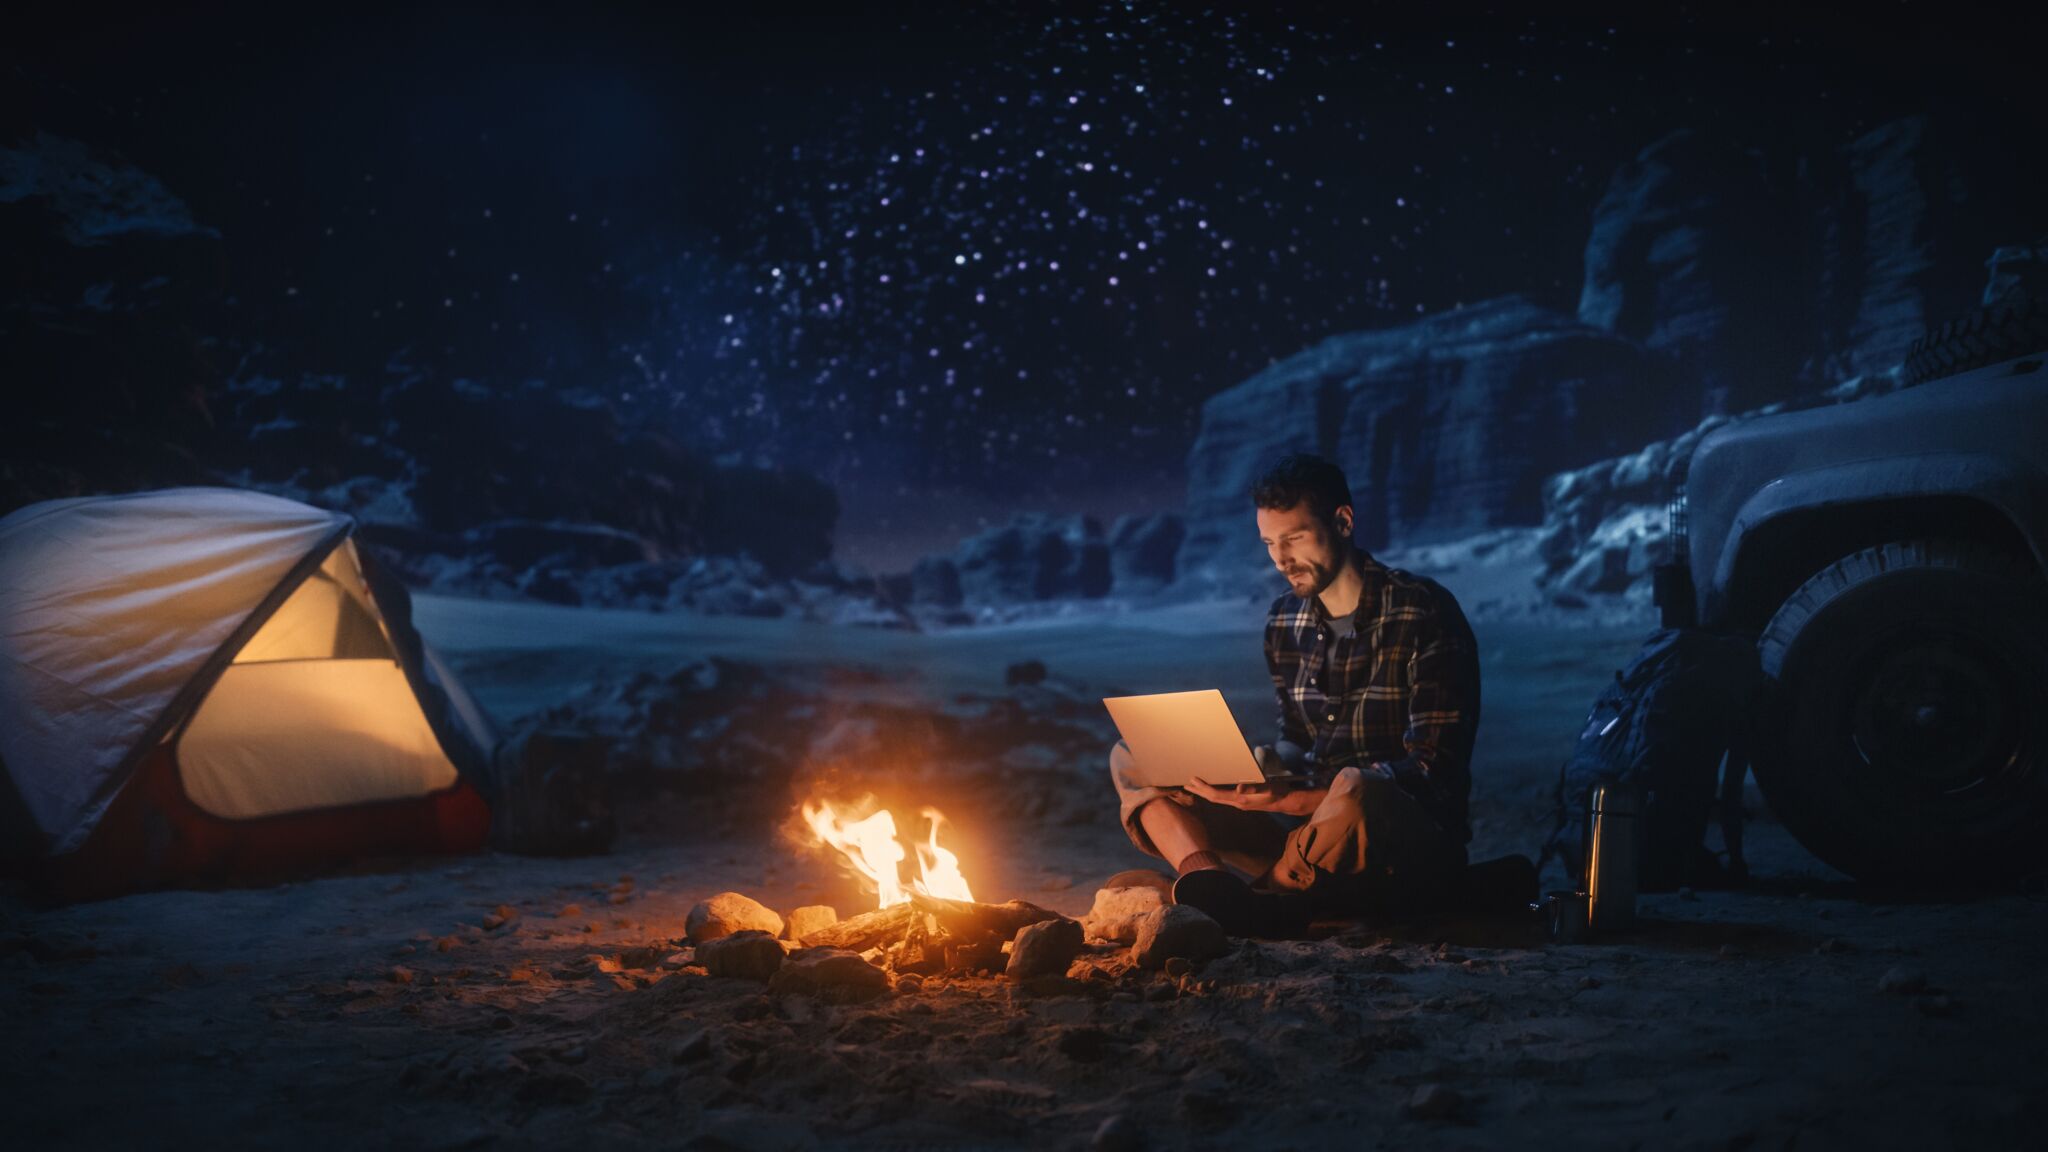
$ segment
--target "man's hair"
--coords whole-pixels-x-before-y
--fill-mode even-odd
[[[1254,483],[1251,495],[1256,508],[1276,510],[1289,509],[1306,498],[1312,515],[1326,522],[1332,520],[1336,508],[1354,503],[1347,480],[1341,469],[1329,460],[1313,454],[1295,453],[1284,456]]]

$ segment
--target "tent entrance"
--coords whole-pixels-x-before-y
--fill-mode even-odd
[[[221,818],[248,819],[384,800],[415,798],[456,785],[458,777],[418,703],[364,580],[351,541],[344,541],[262,626],[227,667],[177,738],[176,759],[184,792],[201,811]]]

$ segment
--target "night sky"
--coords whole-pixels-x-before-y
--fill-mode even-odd
[[[951,4],[890,9],[677,5],[559,10],[444,5],[429,13],[198,8],[139,17],[89,10],[18,36],[7,50],[8,131],[50,131],[109,148],[157,176],[221,237],[224,330],[245,349],[244,370],[372,377],[398,363],[459,376],[589,390],[715,454],[818,472],[841,490],[841,559],[892,568],[1014,510],[1144,512],[1178,507],[1201,400],[1327,334],[1385,325],[1511,291],[1573,309],[1589,214],[1615,165],[1675,127],[1728,127],[1765,149],[1833,147],[1894,116],[1946,108],[1991,117],[2034,95],[2039,39],[1938,4],[1875,5],[1849,30],[1836,17],[1779,10],[1756,18],[1679,5],[1561,13],[1539,5],[1255,7]]]

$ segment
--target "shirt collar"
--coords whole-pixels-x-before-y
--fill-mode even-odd
[[[1362,587],[1358,601],[1351,615],[1355,629],[1360,618],[1365,612],[1377,577],[1385,571],[1385,566],[1361,549],[1353,545],[1351,565],[1361,575]],[[1312,614],[1319,623],[1329,623],[1334,619],[1323,603],[1319,594],[1313,594],[1307,598]]]

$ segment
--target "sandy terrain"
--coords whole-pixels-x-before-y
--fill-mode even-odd
[[[705,976],[677,950],[688,908],[719,890],[744,890],[777,909],[827,902],[846,914],[872,906],[830,863],[781,839],[787,794],[741,804],[671,793],[627,812],[619,850],[599,859],[539,860],[499,855],[405,863],[254,890],[160,893],[49,912],[9,901],[0,912],[0,1012],[9,1125],[23,1146],[820,1147],[939,1149],[982,1147],[2017,1147],[2039,1139],[2048,1071],[2048,938],[2039,899],[1905,900],[1860,891],[1810,858],[1766,819],[1752,828],[1753,891],[1647,897],[1640,930],[1596,945],[1552,946],[1524,923],[1331,924],[1316,942],[1242,943],[1182,981],[1132,971],[1111,951],[1084,956],[1100,976],[1028,995],[997,978],[935,979],[861,1005],[767,995],[761,983]],[[863,691],[906,707],[980,707],[1003,696],[1006,663],[1038,657],[1071,693],[1223,686],[1242,719],[1267,723],[1256,609],[1135,612],[1105,623],[1055,619],[934,637],[761,620],[715,620],[425,600],[418,619],[492,708],[509,717],[559,701],[593,681],[724,653],[777,669],[855,667]],[[986,765],[877,766],[945,807],[977,896],[1082,913],[1105,876],[1144,862],[1115,827],[1099,754],[1011,773]],[[1644,627],[1559,626],[1509,613],[1477,621],[1487,687],[1475,786],[1476,857],[1532,848],[1555,770],[1597,685],[1631,649]],[[1056,804],[1018,804],[1020,790],[1070,791]]]

